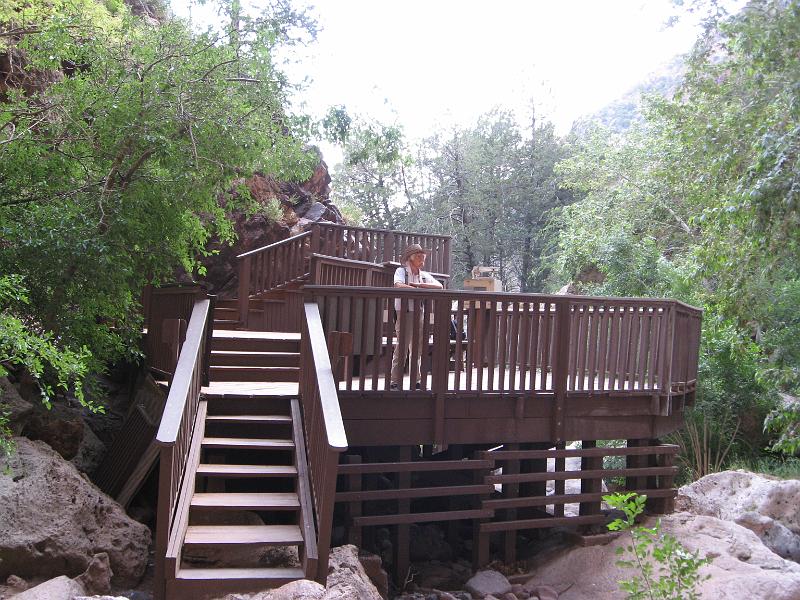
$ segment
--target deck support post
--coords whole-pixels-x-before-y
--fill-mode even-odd
[[[626,455],[626,468],[641,468],[647,466],[647,457],[639,455]],[[626,477],[625,486],[626,490],[630,490],[643,489],[645,486],[645,482],[644,478],[637,476],[632,477]],[[637,447],[647,445],[647,440],[639,439],[627,439],[627,447]]]
[[[432,390],[435,396],[434,429],[434,443],[439,451],[443,450],[446,444],[444,423],[445,419],[445,395],[448,387],[449,343],[443,343],[441,340],[449,340],[450,328],[450,312],[451,308],[449,300],[440,299],[435,301],[433,340],[440,340],[439,344],[434,344],[434,354],[432,362]]]
[[[585,479],[581,478],[581,493],[598,493],[602,491],[602,479]],[[581,457],[581,470],[599,470],[603,468],[603,457]],[[580,502],[579,512],[579,516],[599,514],[601,507],[600,501]],[[597,442],[594,440],[583,440],[581,448],[588,449],[597,447]]]
[[[511,564],[516,561],[516,550],[517,530],[504,531],[504,560],[506,564]],[[503,498],[515,498],[519,497],[520,484],[517,483],[503,484]],[[520,460],[516,459],[510,459],[504,462],[503,470],[503,474],[516,474],[520,473]],[[517,518],[517,509],[507,509],[504,518],[511,522]],[[513,451],[519,450],[519,444],[504,444],[504,450]]]
[[[399,582],[405,582],[408,578],[410,566],[410,524],[397,524],[397,530],[395,552],[395,557],[396,580]],[[397,474],[398,489],[407,489],[411,487],[411,472],[402,472]],[[397,460],[400,462],[408,462],[412,460],[412,449],[408,446],[403,446],[398,449],[398,456]],[[410,513],[410,499],[398,499],[398,514],[406,514]]]
[[[356,518],[362,515],[362,502],[348,502],[347,507],[348,515],[350,523],[354,523],[347,529],[348,542],[358,547],[362,547],[362,528],[354,524]],[[352,492],[360,492],[363,488],[363,475],[359,473],[347,476],[347,489]],[[347,455],[345,458],[345,464],[359,464],[363,461],[360,455]]]
[[[562,473],[566,471],[566,459],[563,457],[558,457],[554,459],[554,473]],[[565,495],[565,480],[561,479],[556,479],[554,482],[554,495]],[[553,505],[553,516],[559,518],[564,516],[564,503]],[[555,444],[556,450],[563,450],[566,448],[566,444],[562,441]]]
[[[555,305],[556,309],[554,338],[555,342],[555,361],[552,378],[553,383],[554,399],[552,418],[552,439],[554,443],[564,442],[565,400],[568,381],[570,348],[571,340],[571,308],[568,300],[556,300]]]

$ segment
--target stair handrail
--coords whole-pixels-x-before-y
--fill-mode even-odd
[[[316,521],[318,562],[317,569],[314,579],[324,585],[327,577],[339,455],[347,449],[348,445],[339,404],[338,393],[334,379],[318,306],[314,303],[305,303],[301,340],[301,363],[299,388],[303,414],[303,421],[311,492]]]
[[[238,265],[238,277],[239,321],[243,327],[247,328],[250,297],[262,295],[274,289],[281,288],[292,282],[302,280],[307,274],[307,259],[311,251],[308,245],[313,232],[309,230],[298,235],[237,255]]]
[[[207,346],[209,342],[210,317],[212,302],[210,298],[200,298],[195,301],[173,378],[170,387],[155,443],[159,446],[159,482],[156,541],[156,597],[163,597],[165,577],[165,556],[175,520],[175,511],[191,445],[194,426],[200,401],[200,394],[207,371]]]

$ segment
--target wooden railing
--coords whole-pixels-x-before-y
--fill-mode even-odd
[[[261,297],[272,291],[283,289],[293,283],[307,280],[315,274],[324,279],[326,284],[349,285],[348,280],[373,276],[378,271],[371,264],[399,263],[403,250],[412,243],[417,243],[430,251],[425,268],[439,276],[440,281],[449,278],[451,262],[451,241],[449,236],[401,232],[319,223],[304,233],[270,245],[247,252],[238,256],[239,290],[239,320],[246,328],[249,314],[249,299]],[[324,272],[314,271],[311,262],[313,254],[354,261],[350,264],[318,263]],[[358,285],[377,285],[364,282]]]
[[[412,244],[418,244],[430,251],[425,268],[430,271],[449,275],[451,267],[451,236],[374,229],[334,224],[314,224],[312,231],[314,238],[312,245],[313,251],[324,255],[376,263],[389,262],[399,262],[405,248]]]
[[[197,299],[194,303],[184,342],[168,395],[156,441],[159,447],[159,483],[156,546],[156,597],[163,598],[165,577],[168,570],[172,570],[171,577],[175,576],[174,571],[180,563],[179,550],[185,528],[188,523],[188,505],[184,511],[179,510],[178,501],[181,496],[181,488],[188,485],[186,474],[193,471],[187,465],[193,445],[193,431],[199,418],[200,394],[206,369],[205,360],[208,341],[208,327],[211,304],[210,299]],[[199,444],[195,444],[198,451]]]
[[[307,286],[306,291],[318,301],[326,335],[341,331],[352,335],[352,354],[343,358],[353,366],[342,374],[341,389],[382,391],[389,388],[391,349],[396,342],[393,313],[410,314],[413,320],[424,323],[422,331],[414,328],[410,360],[421,359],[421,388],[437,393],[465,392],[511,394],[526,392],[561,395],[567,392],[610,395],[643,394],[669,395],[673,390],[691,390],[696,376],[701,311],[672,300],[598,298],[477,292],[433,291]],[[414,382],[406,381],[406,389],[413,389]],[[460,334],[451,337],[452,329]]]
[[[313,285],[343,285],[353,287],[391,287],[393,283],[393,274],[399,263],[388,263],[378,264],[364,261],[333,257],[315,253],[311,257],[311,263],[309,283]]]
[[[333,376],[319,312],[316,304],[308,303],[304,307],[304,317],[302,321],[300,381],[299,386],[302,406],[306,453],[311,496],[316,521],[318,562],[315,579],[324,585],[327,577],[339,455],[347,449],[347,441],[339,405],[338,394]]]
[[[311,231],[287,239],[237,256],[239,263],[238,273],[239,277],[239,320],[244,326],[248,325],[249,297],[258,297],[270,291],[284,287],[288,284],[301,280],[308,274],[308,259],[310,252]]]
[[[147,332],[144,351],[148,368],[167,377],[171,377],[175,371],[181,346],[184,342],[188,324],[196,299],[200,297],[206,298],[206,293],[199,285],[190,286],[173,286],[161,288],[146,287],[143,294],[144,326]]]

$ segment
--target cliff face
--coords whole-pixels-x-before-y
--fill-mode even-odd
[[[240,212],[232,214],[237,240],[233,245],[223,245],[215,240],[210,245],[210,249],[216,253],[202,260],[207,272],[203,279],[211,293],[224,295],[234,294],[238,283],[236,255],[286,239],[305,230],[309,225],[319,221],[338,223],[344,222],[339,209],[329,201],[331,179],[325,162],[321,159],[311,177],[303,183],[283,182],[262,174],[257,174],[247,180],[235,182],[235,187],[244,182],[257,203],[266,209],[250,216]],[[267,208],[274,204],[277,199],[282,215],[277,221]]]

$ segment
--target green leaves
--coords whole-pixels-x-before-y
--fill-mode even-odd
[[[89,371],[100,371],[107,361],[135,357],[141,324],[138,300],[144,282],[171,279],[178,269],[194,273],[212,235],[224,242],[234,239],[229,213],[246,207],[247,199],[231,195],[220,202],[236,181],[258,170],[285,180],[304,180],[309,176],[317,158],[304,150],[284,109],[287,84],[272,62],[273,50],[282,43],[296,40],[297,28],[312,24],[283,1],[256,18],[242,20],[237,29],[194,35],[183,22],[165,19],[156,26],[131,15],[121,2],[98,3],[93,0],[46,2],[36,0],[0,16],[20,31],[12,39],[19,76],[0,108],[0,272],[21,274],[27,283],[29,301],[16,314],[30,331],[50,331],[59,347],[88,348],[91,354],[74,354],[89,362]]]
[[[698,598],[697,585],[709,576],[700,576],[699,570],[711,561],[709,557],[699,558],[699,552],[690,553],[671,535],[661,533],[661,524],[658,520],[654,527],[636,526],[635,519],[645,511],[646,496],[630,492],[603,496],[603,500],[613,508],[623,511],[625,519],[618,518],[607,525],[609,531],[629,531],[631,543],[616,549],[617,556],[631,555],[631,558],[621,558],[615,563],[621,567],[639,571],[631,579],[619,581],[620,589],[626,593],[629,600],[647,599],[652,600],[693,600]]]

